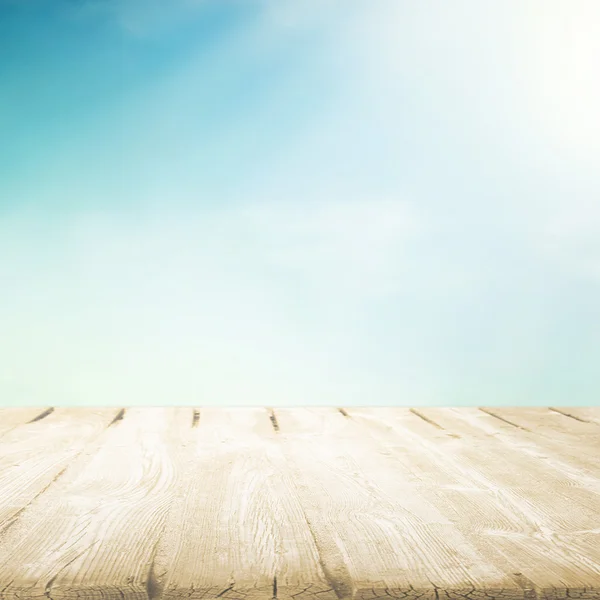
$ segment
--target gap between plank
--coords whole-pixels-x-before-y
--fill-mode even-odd
[[[280,429],[278,421],[275,413],[273,408],[268,409],[269,413],[269,417],[273,428],[276,433],[279,433]]]
[[[53,407],[49,407],[31,420],[27,422],[29,423],[33,423],[41,420],[50,415],[56,409]]]
[[[410,412],[424,421],[435,427],[440,430],[444,430],[444,428],[436,422],[428,417],[424,415],[415,409],[410,407],[409,412]]]
[[[113,419],[109,424],[107,427],[110,427],[116,424],[124,418],[126,412],[126,408],[121,408],[117,413]]]
[[[551,407],[549,407],[549,410],[553,412],[557,413],[563,416],[585,423],[594,423],[592,422],[574,415],[563,411],[559,409]]]
[[[62,469],[58,474],[54,476],[48,484],[41,490],[24,506],[15,513],[12,516],[8,522],[0,531],[0,537],[16,522],[21,514],[38,498],[54,483],[64,474],[68,467],[68,466]],[[81,452],[75,456],[73,460],[77,458]]]
[[[479,407],[478,410],[485,413],[512,426],[530,433],[534,433],[530,429],[515,423],[486,409]]]

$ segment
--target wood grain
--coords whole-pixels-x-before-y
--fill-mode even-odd
[[[180,493],[173,507],[157,553],[157,570],[169,573],[162,586],[164,598],[272,598],[285,599],[310,597],[332,600],[336,598],[319,563],[319,553],[299,502],[286,459],[280,448],[267,411],[263,408],[228,411],[207,408],[200,412]]]
[[[600,407],[554,407],[549,410],[561,413],[566,416],[585,422],[600,425]]]
[[[61,477],[65,470],[86,447],[103,433],[116,415],[118,409],[101,409],[93,410],[77,408],[58,408],[50,413],[46,410],[35,409],[24,412],[18,409],[14,419],[7,418],[5,422],[9,422],[15,425],[0,438],[0,534],[11,525],[23,509],[34,499],[49,489],[49,487]],[[21,423],[23,417],[27,418],[29,422]]]
[[[556,426],[557,415],[551,415],[548,408],[545,413],[554,420],[554,424],[543,421],[540,417],[543,413],[537,411],[535,422],[530,419],[532,409],[528,408],[516,412],[512,410],[505,412],[496,407],[492,409],[482,408],[465,408],[455,412],[461,419],[466,420],[477,429],[481,430],[487,435],[510,442],[522,451],[535,453],[561,461],[583,471],[587,471],[595,478],[600,468],[599,433],[595,428],[584,433],[575,433]],[[576,427],[575,420],[568,423]]]
[[[36,407],[34,408],[28,407],[22,408],[0,408],[0,436],[20,426],[35,420],[40,420],[52,412],[54,409],[50,407],[44,408]]]
[[[416,476],[427,482],[422,495],[429,498],[451,519],[454,524],[494,565],[508,573],[520,573],[515,581],[529,581],[532,589],[544,593],[584,593],[590,585],[600,586],[597,521],[598,496],[592,492],[583,492],[588,504],[578,502],[582,493],[556,474],[541,461],[534,465],[530,456],[512,456],[509,447],[498,446],[493,438],[466,436],[466,430],[451,422],[452,414],[449,409],[419,409],[416,414],[409,411],[363,409],[349,412],[356,418],[362,417],[378,424],[378,435],[382,436],[387,431],[386,445],[415,469]]]
[[[0,409],[0,600],[32,599],[133,600],[308,600],[378,600],[385,597],[401,600],[600,600],[600,408],[310,408],[274,409],[256,408]]]
[[[89,454],[81,454],[58,481],[28,506],[0,540],[0,580],[3,584],[2,599],[32,598],[100,598],[147,599],[151,590],[153,553],[164,526],[164,520],[175,489],[172,485],[176,477],[174,470],[180,447],[180,432],[190,427],[191,409],[130,409],[124,418],[106,431],[101,444]]]
[[[438,589],[452,597],[459,597],[476,587],[507,590],[514,586],[506,576],[487,561],[434,505],[417,492],[417,482],[408,469],[369,438],[354,421],[331,409],[279,409],[277,413],[285,446],[296,467],[296,477],[302,484],[299,492],[306,511],[324,549],[324,561],[334,575],[332,579],[345,596],[372,598],[391,594],[400,597],[435,597]]]

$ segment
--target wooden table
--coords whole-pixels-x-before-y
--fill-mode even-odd
[[[600,598],[600,408],[364,408],[231,409],[189,408],[28,408],[0,409],[0,599],[149,599],[297,600],[380,599],[433,600],[590,599]]]

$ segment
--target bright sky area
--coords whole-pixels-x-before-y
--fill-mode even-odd
[[[7,405],[550,405],[598,404],[600,387],[600,4],[597,0],[231,0],[0,0],[0,404]]]

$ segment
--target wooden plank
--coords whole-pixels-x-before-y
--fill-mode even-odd
[[[576,448],[578,452],[597,457],[600,455],[600,428],[594,423],[586,422],[569,417],[563,413],[543,407],[524,407],[520,408],[506,407],[483,407],[479,410],[498,420],[503,420],[505,424],[527,431],[536,435],[541,441],[545,438],[551,440],[556,440]]]
[[[568,438],[586,436],[598,437],[600,433],[598,426],[594,423],[574,416],[568,409],[560,409],[545,407],[501,407],[483,407],[479,409],[490,415],[504,420],[508,423],[521,428],[533,430],[539,434],[544,434],[565,436]]]
[[[395,459],[389,451],[365,435],[361,426],[334,409],[276,409],[281,442],[289,457],[298,485],[299,498],[315,536],[325,570],[338,596],[365,599],[389,596],[403,598],[463,598],[475,589],[494,591],[502,590],[506,597],[518,597],[520,589],[514,581],[488,561],[419,489],[418,479],[411,473],[412,467]]]
[[[155,547],[162,531],[169,504],[176,491],[176,477],[186,431],[191,430],[192,411],[188,409],[128,409],[123,418],[107,430],[95,452],[86,452],[73,462],[62,477],[41,496],[32,502],[0,539],[0,581],[5,586],[0,595],[3,599],[50,598],[54,600],[72,598],[98,599],[147,599],[152,591],[152,562]]]
[[[176,600],[181,598],[243,600],[377,600],[386,596],[406,600],[519,600],[600,599],[600,462],[594,454],[599,428],[590,411],[564,415],[549,409],[501,409],[500,418],[476,409],[275,409],[130,409],[112,424],[117,409],[58,409],[31,423],[19,422],[0,439],[0,538],[0,599]]]
[[[592,497],[595,507],[600,491],[600,457],[585,458],[559,435],[550,437],[537,435],[535,430],[531,431],[514,426],[492,417],[487,413],[470,408],[420,408],[419,413],[429,419],[450,434],[459,435],[468,439],[472,439],[474,444],[481,445],[486,449],[498,452],[505,458],[510,456],[528,461],[531,469],[537,472],[554,472],[554,478],[558,478],[569,495],[581,488],[595,492]],[[600,436],[600,428],[597,429]]]
[[[55,409],[48,407],[17,407],[13,408],[0,408],[0,436],[1,436],[21,425],[23,425],[35,419],[43,418]]]
[[[4,423],[11,422],[16,425],[0,439],[0,532],[12,524],[23,508],[50,486],[85,448],[102,434],[115,416],[117,409],[58,408],[50,413],[38,408],[27,414],[17,409],[12,419],[6,414]],[[33,422],[22,423],[24,417]],[[34,419],[46,413],[45,418]]]
[[[416,476],[423,481],[422,494],[443,512],[465,536],[493,564],[525,588],[529,585],[537,594],[587,594],[590,587],[596,587],[595,593],[600,594],[600,564],[598,531],[594,528],[600,509],[598,502],[594,504],[595,510],[587,510],[576,502],[567,503],[554,500],[553,494],[562,486],[560,477],[553,478],[545,469],[532,468],[526,457],[512,453],[509,457],[489,440],[467,435],[465,429],[457,434],[455,428],[447,430],[439,423],[443,410],[420,409],[416,411],[391,409],[347,409],[348,414],[368,427],[370,434],[378,436],[382,445],[415,470]],[[588,525],[584,531],[574,531],[574,525]]]
[[[313,536],[297,498],[296,489],[267,411],[261,408],[227,410],[204,408],[200,412],[195,429],[196,437],[191,459],[186,466],[185,483],[174,503],[156,554],[155,572],[167,574],[158,586],[164,599],[187,598],[259,599],[298,600],[309,597],[324,600],[338,600],[319,563],[319,555]]]
[[[594,424],[600,426],[600,407],[551,407],[551,410],[557,412],[561,413],[566,416],[580,421]]]
[[[576,433],[564,429],[564,421],[558,427],[556,419],[564,420],[560,415],[554,415],[549,423],[543,416],[549,414],[547,410],[524,408],[520,410],[506,412],[496,406],[492,409],[478,408],[459,408],[459,417],[487,434],[506,440],[510,440],[524,451],[552,456],[554,460],[560,460],[571,465],[582,472],[586,471],[595,477],[600,469],[599,427],[586,425],[586,431]],[[576,426],[574,420],[568,419],[566,424]]]
[[[594,470],[579,469],[572,465],[557,452],[550,452],[542,446],[535,449],[525,443],[522,438],[530,439],[530,434],[524,430],[512,428],[514,439],[518,439],[520,443],[509,443],[501,436],[482,436],[480,431],[460,417],[461,410],[420,408],[421,414],[447,431],[464,438],[467,443],[456,447],[456,456],[463,462],[467,461],[472,468],[506,491],[518,491],[533,506],[544,513],[543,521],[557,533],[584,532],[596,528],[600,503],[600,467]],[[569,505],[569,512],[563,509]]]

